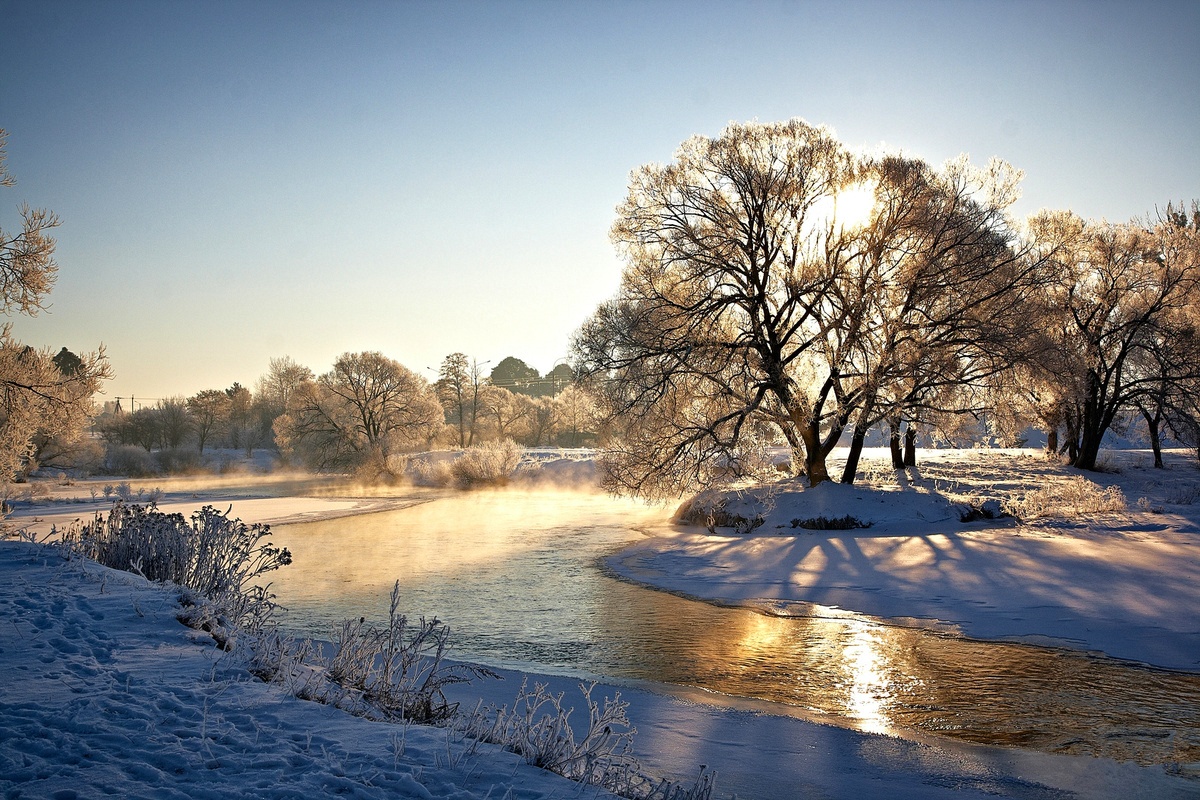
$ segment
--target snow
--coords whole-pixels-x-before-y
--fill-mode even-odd
[[[1123,489],[1131,508],[1097,515],[959,523],[956,503],[979,504],[1059,480],[1064,471],[1028,453],[922,452],[923,466],[903,485],[873,473],[867,485],[740,494],[725,509],[764,514],[764,523],[749,534],[667,525],[612,558],[611,567],[635,580],[690,595],[802,614],[809,602],[934,627],[952,627],[970,636],[1048,641],[1173,668],[1200,670],[1200,506],[1193,506],[1200,473],[1185,454],[1172,454],[1166,471],[1146,469],[1147,454],[1120,454],[1121,474],[1087,478]],[[248,675],[239,659],[177,622],[175,594],[132,575],[62,558],[53,549],[3,541],[0,554],[0,797],[306,797],[340,793],[358,797],[540,798],[607,797],[526,765],[493,745],[468,752],[443,729],[373,723],[287,694]],[[702,763],[719,772],[717,797],[766,798],[1116,797],[1178,798],[1200,796],[1194,765],[1172,768],[958,743],[939,738],[895,738],[815,724],[778,706],[674,687],[627,682],[596,687],[596,697],[621,692],[636,728],[635,752],[649,773],[690,779]],[[368,512],[409,500],[237,497],[233,513],[248,521],[275,521]],[[522,676],[506,672],[506,680],[454,688],[464,706],[511,703]],[[866,529],[810,531],[791,527],[791,519],[848,515],[872,524]],[[533,676],[570,696],[578,696],[571,678]],[[207,500],[169,498],[187,512]]]
[[[367,798],[552,798],[580,796],[576,784],[524,764],[516,756],[484,744],[470,755],[441,728],[373,723],[320,704],[292,698],[250,676],[236,657],[223,654],[208,637],[179,624],[174,593],[136,576],[77,561],[66,563],[54,551],[23,543],[3,542],[0,551],[0,669],[0,791],[5,797],[294,798],[339,794]],[[610,796],[589,790],[587,797]]]
[[[961,523],[960,508],[1060,480],[1068,489],[1080,477],[1029,452],[926,451],[922,478],[884,486],[823,484],[809,490],[797,484],[731,494],[724,510],[746,518],[761,514],[765,522],[749,533],[680,525],[626,549],[608,561],[616,573],[649,585],[703,599],[770,607],[773,613],[810,613],[806,603],[949,630],[978,638],[1017,640],[1099,651],[1115,657],[1173,669],[1200,671],[1200,505],[1191,504],[1200,473],[1184,453],[1173,454],[1168,471],[1144,469],[1145,453],[1122,454],[1123,472],[1090,477],[1122,488],[1132,507],[1124,512],[1039,518],[1022,524],[1012,518]],[[851,515],[871,527],[846,530],[808,530],[792,527],[791,520]]]

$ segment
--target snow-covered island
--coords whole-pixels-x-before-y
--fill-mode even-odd
[[[608,567],[630,579],[694,597],[743,604],[778,614],[800,614],[811,604],[951,630],[971,637],[1009,639],[1091,650],[1156,666],[1200,670],[1199,472],[1191,455],[1176,453],[1165,471],[1151,470],[1145,453],[1119,453],[1115,473],[1081,477],[1030,452],[929,452],[901,483],[889,471],[854,487],[778,488],[707,499],[710,524],[667,528],[610,558]],[[473,745],[443,728],[377,723],[292,696],[251,676],[237,655],[222,652],[209,636],[179,624],[175,593],[135,576],[60,556],[53,550],[18,542],[0,544],[0,671],[0,794],[6,797],[281,797],[562,798],[610,796],[537,769],[493,745]],[[715,797],[941,797],[1195,797],[1200,791],[1197,763],[1154,765],[965,744],[935,737],[878,735],[829,726],[769,704],[672,687],[616,682],[595,687],[597,696],[621,693],[638,732],[634,749],[646,771],[677,775],[706,766],[720,774]],[[249,521],[282,521],[369,512],[387,507],[387,500],[233,498],[233,514]],[[455,687],[450,697],[464,705],[510,702],[521,676],[508,672],[505,679]],[[578,693],[569,677],[533,676],[570,696]],[[168,493],[163,507],[191,507],[205,499]],[[963,522],[973,511],[1023,514]],[[820,529],[850,519],[868,528]],[[46,526],[59,508],[34,509]]]

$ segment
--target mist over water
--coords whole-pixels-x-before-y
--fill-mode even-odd
[[[453,657],[525,670],[658,681],[773,702],[821,720],[868,731],[900,734],[917,730],[977,742],[1155,763],[1200,761],[1200,676],[1148,669],[1081,653],[1021,645],[973,641],[921,629],[897,627],[863,616],[812,609],[813,616],[785,617],[693,601],[612,578],[597,566],[601,558],[663,523],[667,510],[591,493],[534,491],[435,495],[403,510],[274,529],[276,542],[292,549],[295,563],[272,576],[279,601],[289,609],[283,624],[307,636],[328,639],[333,626],[352,617],[385,620],[391,586],[399,579],[402,612],[442,619],[452,627]]]

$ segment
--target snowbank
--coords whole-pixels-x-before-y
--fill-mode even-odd
[[[371,722],[316,703],[300,701],[250,677],[235,658],[218,652],[209,638],[177,623],[174,593],[134,576],[77,561],[65,563],[55,551],[13,541],[0,543],[0,670],[7,680],[0,684],[0,794],[6,797],[293,798],[339,794],[364,798],[587,798],[612,797],[523,764],[516,756],[486,745],[471,749],[442,729]],[[769,706],[672,687],[598,686],[597,695],[620,691],[639,730],[634,746],[644,767],[670,775],[702,762],[720,773],[717,796],[764,800],[793,797],[930,799],[1011,797],[1180,798],[1195,796],[1195,782],[1158,767],[948,743],[920,743],[861,733],[763,713]],[[506,672],[506,680],[455,688],[452,698],[471,708],[479,698],[489,703],[510,703],[523,676]],[[571,678],[532,676],[571,696],[578,696]]]
[[[81,562],[65,563],[54,551],[20,543],[1,542],[0,553],[0,671],[0,794],[6,797],[291,798],[341,794],[365,798],[556,798],[577,796],[580,786],[524,764],[517,756],[485,745],[470,753],[443,729],[374,723],[319,704],[292,698],[250,676],[235,658],[222,654],[208,637],[180,625],[173,593],[132,575]]]
[[[1174,669],[1200,670],[1200,505],[1194,505],[1200,478],[1192,457],[1176,453],[1167,471],[1143,469],[1144,454],[1123,454],[1121,474],[1085,476],[1022,453],[986,451],[930,451],[917,477],[882,486],[872,480],[856,486],[825,484],[807,490],[797,484],[700,498],[699,506],[721,508],[717,523],[750,520],[756,527],[675,528],[622,551],[608,565],[625,578],[699,598],[761,606],[765,600],[778,613],[808,614],[813,604],[957,631],[969,636],[1058,644]],[[1062,503],[1078,502],[1078,483],[1095,479],[1097,495],[1110,485],[1123,489],[1130,505],[1125,511],[1081,515],[1062,507],[1063,516],[960,522],[963,509],[1018,501],[1057,482],[1063,486]],[[802,521],[854,518],[870,527],[845,530],[813,530],[796,526]]]

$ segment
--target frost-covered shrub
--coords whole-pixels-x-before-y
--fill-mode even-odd
[[[473,446],[467,449],[450,465],[450,471],[454,484],[461,488],[502,485],[508,483],[521,461],[522,449],[510,439]]]
[[[436,487],[445,487],[450,485],[452,481],[451,462],[423,459],[412,463],[409,469],[409,475],[414,484],[419,486]]]
[[[592,696],[595,684],[579,684],[588,712],[588,720],[579,737],[570,720],[574,708],[564,704],[564,693],[552,693],[544,683],[534,683],[532,690],[525,679],[512,706],[485,710],[479,707],[459,724],[468,737],[497,744],[521,756],[526,762],[584,784],[597,786],[631,800],[709,800],[715,788],[716,775],[702,766],[694,786],[686,787],[673,781],[652,779],[641,772],[640,764],[632,753],[632,742],[636,732],[626,714],[628,703],[621,700],[619,693],[598,703]]]
[[[1084,514],[1125,511],[1127,507],[1126,499],[1118,486],[1103,488],[1079,475],[1074,475],[1064,480],[1050,482],[1021,496],[1008,500],[1003,511],[1017,517],[1028,518],[1045,516],[1068,517]]]
[[[436,619],[426,621],[423,617],[415,624],[398,611],[400,586],[398,580],[392,590],[388,626],[379,629],[361,618],[344,622],[334,633],[334,652],[325,667],[328,679],[350,693],[347,697],[361,700],[374,712],[386,719],[428,724],[445,721],[456,712],[458,706],[447,701],[443,691],[446,686],[495,675],[484,668],[467,664],[446,664],[445,656],[449,640],[449,627]]]
[[[91,522],[73,525],[61,534],[61,543],[68,551],[113,568],[137,573],[152,581],[173,582],[184,588],[185,621],[226,638],[235,636],[238,628],[254,629],[262,626],[274,607],[272,596],[262,587],[249,585],[252,579],[291,563],[290,551],[261,541],[269,535],[269,525],[243,523],[207,505],[187,519],[181,514],[166,514],[150,508],[118,502],[108,514],[97,513]]]
[[[1170,504],[1189,506],[1194,504],[1200,497],[1200,485],[1194,485],[1178,489],[1165,501]]]
[[[104,469],[108,474],[131,477],[145,477],[157,474],[158,468],[152,455],[143,448],[127,445],[114,445],[109,448],[104,461]]]
[[[770,503],[769,497],[757,508],[750,508],[751,505],[759,505],[750,498],[745,497],[740,493],[732,495],[719,490],[706,490],[685,501],[675,512],[674,517],[679,523],[703,526],[715,534],[718,527],[731,528],[738,534],[749,533],[765,524],[765,513]]]

